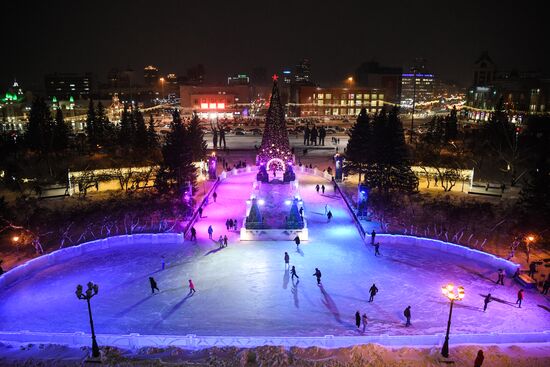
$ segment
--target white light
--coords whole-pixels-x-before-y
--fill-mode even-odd
[[[287,205],[291,205],[291,201],[289,200],[285,200],[285,204]]]
[[[259,199],[258,202],[259,205],[264,205],[265,204],[265,200],[261,199]]]

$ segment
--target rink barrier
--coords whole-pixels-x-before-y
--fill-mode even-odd
[[[372,343],[390,347],[415,346],[425,347],[442,346],[446,335],[442,333],[431,335],[394,335],[340,336],[328,335],[316,337],[279,337],[259,336],[255,337],[237,336],[198,336],[194,334],[180,335],[143,335],[136,333],[124,334],[97,334],[97,341],[100,346],[109,346],[127,349],[137,349],[145,347],[176,347],[195,350],[213,347],[231,347],[250,348],[264,346],[340,348]],[[17,332],[0,332],[0,342],[11,343],[57,344],[75,347],[89,347],[91,343],[91,335],[83,332],[67,333],[55,333],[21,331]],[[450,341],[453,346],[464,344],[511,344],[544,343],[550,342],[550,330],[541,332],[517,333],[451,334]]]
[[[182,233],[139,233],[141,234],[122,235],[114,236],[83,243],[79,245],[65,248],[52,252],[30,260],[23,264],[12,269],[0,276],[0,288],[6,287],[13,283],[25,278],[35,272],[82,255],[89,252],[121,246],[154,244],[165,243],[176,243],[181,244],[185,241]]]

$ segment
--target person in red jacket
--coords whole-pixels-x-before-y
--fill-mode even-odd
[[[483,363],[484,359],[484,355],[482,350],[479,350],[477,354],[477,356],[474,363],[474,367],[481,367]]]
[[[195,293],[196,292],[195,287],[191,279],[189,279],[189,294],[191,295]]]
[[[519,306],[517,307],[521,308],[521,305],[524,297],[523,295],[523,291],[524,293],[523,289],[521,289],[518,291],[516,304],[519,304]]]

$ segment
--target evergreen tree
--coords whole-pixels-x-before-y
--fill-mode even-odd
[[[52,146],[53,130],[53,123],[50,110],[43,98],[38,97],[33,102],[29,116],[29,120],[25,134],[25,140],[28,147],[32,150],[37,151],[43,154],[46,154],[50,152]]]
[[[455,106],[451,111],[449,116],[445,119],[445,139],[448,143],[450,141],[457,140],[456,139],[458,135],[458,124],[457,111]]]
[[[120,145],[124,147],[129,147],[133,139],[131,117],[130,113],[128,109],[128,104],[125,103],[123,111],[121,117],[119,133],[119,137],[118,135]]]
[[[365,108],[362,108],[357,118],[356,122],[348,132],[349,138],[346,150],[346,171],[359,174],[359,180],[361,183],[361,175],[367,172],[369,162],[372,163],[372,157],[373,151],[371,125],[368,114]]]
[[[133,141],[135,151],[142,151],[147,150],[148,146],[148,137],[147,128],[144,120],[143,115],[137,106],[132,110],[132,117],[133,125],[135,128],[135,135]]]
[[[157,149],[159,141],[158,138],[157,134],[155,130],[154,120],[152,115],[151,113],[147,129],[147,145],[148,149],[153,150]]]
[[[200,121],[198,116],[195,112],[189,125],[188,130],[190,145],[192,156],[193,161],[195,162],[203,160],[206,157],[207,145],[206,141],[204,139],[204,133],[200,126]]]
[[[53,150],[58,152],[67,149],[68,145],[69,134],[72,129],[65,123],[63,115],[61,108],[57,108],[54,126],[53,129]]]
[[[171,124],[171,129],[166,138],[165,144],[162,148],[163,162],[160,172],[163,172],[162,177],[167,182],[158,184],[178,189],[179,190],[185,187],[186,182],[190,181],[194,189],[196,181],[196,169],[193,164],[192,155],[189,142],[189,135],[182,122],[179,112],[176,109],[173,113],[173,121]]]
[[[114,125],[110,121],[107,115],[104,107],[101,102],[98,102],[96,112],[96,133],[97,139],[99,144],[103,146],[108,146],[112,145],[112,142],[115,131]]]
[[[93,101],[90,97],[86,121],[86,132],[89,146],[93,149],[97,148],[98,141],[97,136],[97,128],[96,113]]]

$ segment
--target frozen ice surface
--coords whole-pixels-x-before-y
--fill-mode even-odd
[[[198,243],[123,246],[109,250],[98,250],[39,271],[0,290],[0,330],[6,331],[89,332],[86,303],[77,299],[74,292],[77,284],[85,284],[91,280],[99,284],[99,294],[92,299],[96,333],[185,334],[210,335],[289,336],[358,335],[354,323],[354,314],[358,310],[370,317],[366,335],[388,334],[392,335],[444,333],[450,306],[441,294],[440,287],[449,282],[466,287],[466,299],[456,304],[453,314],[452,333],[523,332],[550,330],[550,320],[548,300],[530,289],[526,291],[523,309],[515,306],[518,284],[507,278],[504,286],[495,286],[496,271],[465,259],[417,248],[413,251],[381,246],[382,257],[375,257],[371,246],[363,243],[340,197],[333,193],[332,185],[319,177],[300,175],[301,193],[310,230],[310,240],[301,244],[299,253],[293,242],[255,241],[238,242],[238,232],[229,232],[229,247],[220,249],[207,235],[208,224],[214,225],[214,239],[226,233],[225,220],[231,217],[241,220],[255,173],[230,177],[219,185],[217,203],[211,202],[196,226],[199,238]],[[284,266],[283,254],[289,252],[291,265],[296,267],[301,282],[294,284]],[[412,305],[412,327],[404,328],[403,308]],[[482,312],[483,296],[489,292],[498,299],[490,303],[486,313]],[[374,282],[380,290],[373,303],[368,303],[368,290]],[[149,275],[157,280],[161,293],[154,295],[150,294]],[[322,287],[317,286],[313,273],[316,266],[322,271]],[[191,277],[198,292],[189,298],[187,285]],[[316,194],[314,185],[323,182],[327,188],[325,195]],[[335,218],[328,224],[325,215],[325,203],[332,211]],[[166,257],[167,267],[161,271],[161,256]]]

